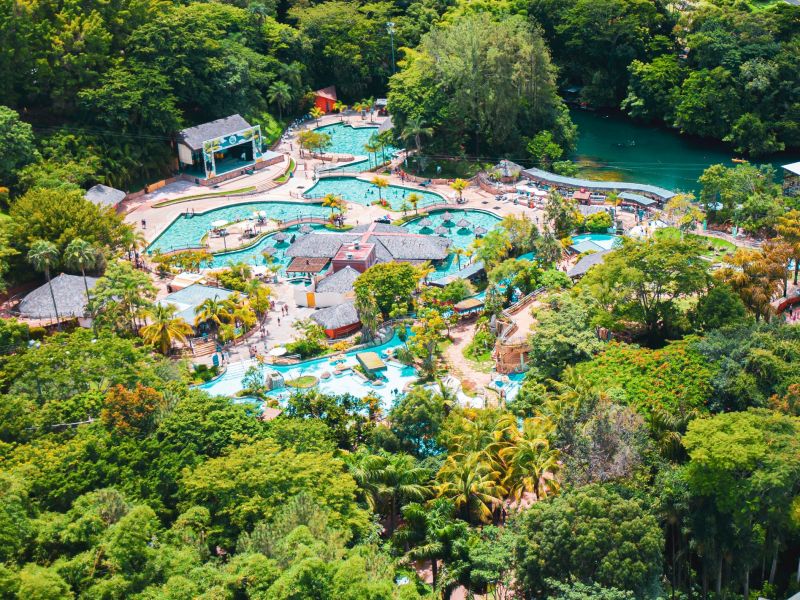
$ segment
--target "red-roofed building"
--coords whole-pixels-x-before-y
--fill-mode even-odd
[[[349,266],[360,273],[362,273],[377,262],[375,244],[371,243],[363,243],[357,241],[352,243],[343,244],[333,259],[332,264],[333,271],[336,272]]]
[[[333,106],[337,101],[336,85],[318,90],[314,92],[315,100],[315,106],[328,113],[334,110]]]

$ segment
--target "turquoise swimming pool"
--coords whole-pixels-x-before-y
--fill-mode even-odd
[[[316,128],[315,131],[329,135],[331,138],[331,144],[326,151],[337,154],[347,154],[355,156],[367,156],[368,153],[364,147],[369,141],[372,136],[378,133],[378,126],[355,127],[344,123],[336,123]],[[388,159],[397,149],[393,147],[386,147],[383,152]],[[380,158],[382,153],[378,153]]]
[[[402,225],[413,233],[428,235],[438,235],[434,232],[439,226],[444,227],[449,231],[446,235],[452,242],[452,248],[468,248],[475,239],[474,228],[481,227],[488,231],[497,227],[500,222],[501,218],[487,211],[465,209],[433,210],[429,215],[412,220]],[[437,269],[429,278],[435,280],[448,276],[467,266],[469,259],[465,257],[459,258],[452,254]],[[467,221],[470,225],[461,227],[457,225],[462,219]],[[452,220],[445,221],[444,217],[449,212]],[[422,225],[428,221],[430,221],[430,225]]]
[[[300,217],[326,217],[330,214],[330,210],[320,205],[294,202],[262,202],[243,203],[226,206],[195,214],[191,216],[179,215],[148,247],[146,252],[151,254],[158,250],[165,252],[178,249],[199,246],[202,239],[211,229],[211,223],[218,220],[234,222],[252,218],[255,211],[264,211],[268,219],[282,221],[294,219]]]
[[[277,242],[274,238],[275,233],[266,236],[253,246],[244,249],[214,254],[213,259],[209,266],[211,268],[221,268],[226,266],[230,263],[244,263],[257,266],[270,264],[272,271],[280,273],[289,264],[290,260],[285,254],[286,249],[291,245],[291,240],[298,235],[302,235],[299,231],[301,225],[297,225],[281,231],[289,238],[283,242]],[[263,253],[267,248],[271,249],[272,262],[268,263]],[[309,225],[313,230],[324,229],[324,226],[316,224]]]
[[[339,375],[334,375],[334,367],[341,363],[347,367],[354,367],[357,363],[355,356],[360,350],[333,357],[317,359],[288,366],[261,364],[254,360],[231,364],[223,376],[216,380],[197,386],[212,395],[235,396],[242,388],[242,380],[249,367],[256,366],[264,372],[279,371],[286,381],[307,375],[317,377],[319,382],[315,388],[324,393],[339,394],[346,392],[358,397],[374,394],[381,398],[385,410],[389,409],[395,397],[403,392],[407,385],[416,381],[417,375],[415,369],[390,359],[386,361],[387,368],[382,373],[382,379],[378,382],[369,382],[349,370]],[[382,345],[367,349],[386,358],[386,352],[403,344],[396,334],[392,339]],[[294,391],[290,388],[283,388],[269,393],[280,400],[284,400]],[[321,378],[324,373],[329,373],[328,379]]]
[[[599,234],[591,233],[574,236],[572,238],[572,243],[571,247],[575,252],[580,253],[591,251],[597,252],[610,249],[621,243],[621,237],[608,234]]]
[[[379,199],[378,188],[368,180],[345,176],[322,178],[311,188],[304,193],[305,198],[320,198],[330,194],[339,195],[347,201],[368,206]],[[422,198],[418,204],[418,208],[446,202],[444,197],[436,193],[421,189],[417,189],[394,185],[390,186],[381,190],[380,196],[388,201],[392,209],[396,211],[402,210],[403,201],[412,193],[416,193]]]

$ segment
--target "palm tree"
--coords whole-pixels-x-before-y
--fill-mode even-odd
[[[377,151],[380,150],[380,145],[377,139],[377,136],[373,135],[364,146],[364,150],[368,153],[368,159],[371,167],[371,156],[374,152],[375,156],[376,168],[378,164],[377,157]]]
[[[450,185],[451,188],[457,192],[459,196],[460,201],[463,197],[463,192],[466,187],[468,187],[469,183],[468,181],[460,178],[456,178]]]
[[[70,268],[76,268],[80,270],[83,278],[87,300],[89,299],[89,290],[86,275],[86,268],[95,268],[98,258],[98,254],[96,248],[88,242],[79,238],[74,238],[65,249],[63,258],[66,265]]]
[[[310,111],[309,113],[315,120],[318,127],[319,125],[319,120],[325,113],[322,109],[316,106],[313,106]]]
[[[376,474],[377,495],[384,507],[384,511],[389,520],[388,534],[392,535],[396,527],[396,520],[400,506],[404,503],[410,501],[420,501],[426,499],[429,495],[429,489],[425,484],[429,479],[429,471],[418,466],[413,456],[402,454],[386,454],[384,458],[384,463]]]
[[[340,115],[340,121],[343,121],[343,112],[348,109],[347,105],[342,102],[338,100],[333,104],[333,109],[339,113]]]
[[[156,304],[145,312],[150,322],[140,330],[140,334],[146,343],[155,346],[162,354],[166,355],[175,342],[186,343],[187,337],[193,333],[192,327],[182,318],[174,316],[177,310],[173,304]]]
[[[559,471],[558,451],[550,446],[549,435],[553,427],[549,420],[541,418],[530,418],[523,421],[522,428],[518,427],[516,417],[507,414],[498,422],[496,455],[504,471],[502,481],[511,496],[518,501],[525,492],[533,492],[538,500],[546,496],[549,491],[554,491],[557,487],[557,482],[553,476]],[[546,480],[547,474],[551,475],[551,480]]]
[[[506,492],[505,488],[496,481],[498,477],[489,464],[478,454],[474,453],[464,457],[449,456],[437,475],[437,480],[441,482],[437,487],[438,496],[450,499],[465,521],[476,522],[471,517],[476,516],[478,521],[489,523],[496,511],[501,506],[502,498]]]
[[[341,196],[331,193],[329,193],[324,197],[322,202],[322,206],[331,208],[331,219],[333,219],[335,209],[340,211],[344,202]]]
[[[408,122],[402,131],[401,136],[404,140],[414,139],[418,157],[421,153],[422,145],[421,140],[422,136],[431,136],[433,133],[433,129],[425,124],[421,117],[412,117]]]
[[[453,249],[452,254],[456,257],[457,261],[457,266],[460,270],[461,257],[465,256],[469,253],[465,248],[457,247]]]
[[[58,265],[59,255],[57,247],[51,242],[44,240],[38,240],[32,244],[27,256],[28,260],[37,271],[43,272],[46,278],[51,296],[58,330],[61,330],[60,322],[55,295],[52,286],[50,275],[50,269]]]
[[[218,295],[213,298],[208,298],[201,303],[197,308],[195,314],[195,326],[203,322],[211,322],[217,329],[222,326],[230,323],[233,319],[233,308],[228,300],[219,300]]]
[[[409,194],[407,199],[409,203],[414,209],[416,214],[418,214],[418,205],[421,200],[422,202],[422,196],[415,192]]]
[[[279,121],[282,121],[282,111],[292,99],[292,91],[290,86],[286,82],[280,81],[275,81],[270,86],[268,90],[268,102],[277,106],[279,113]]]
[[[138,249],[146,246],[146,239],[143,233],[131,226],[126,226],[123,230],[120,236],[120,243],[125,249],[128,255],[128,259],[130,262],[134,262],[134,256]]]
[[[403,216],[406,216],[407,212],[410,208],[410,206],[407,200],[407,199],[404,198],[400,206],[400,208],[403,212]]]
[[[374,185],[378,188],[379,196],[379,200],[382,204],[382,189],[389,187],[389,180],[385,177],[376,175],[372,180],[373,185]]]

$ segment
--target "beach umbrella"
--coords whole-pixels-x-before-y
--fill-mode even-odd
[[[287,239],[287,235],[286,234],[282,232],[277,232],[273,237],[274,240],[279,243],[283,242]]]
[[[269,351],[269,355],[275,357],[279,357],[285,355],[287,352],[287,348],[279,346],[278,346]]]
[[[266,211],[265,211],[262,210],[257,212],[259,218],[266,218],[267,214]]]
[[[307,234],[313,231],[313,228],[311,227],[307,224],[305,224],[300,227],[299,231],[304,234]]]
[[[472,224],[467,220],[463,218],[456,223],[457,227],[462,228],[468,228],[472,226]]]
[[[228,221],[224,220],[216,220],[211,223],[212,228],[220,228],[225,227],[228,223]]]
[[[479,226],[475,228],[474,232],[476,236],[480,236],[486,234],[488,230],[480,226]]]
[[[438,235],[445,235],[448,233],[448,229],[442,226],[440,226],[435,229],[435,233]]]
[[[453,215],[448,211],[449,212],[445,212],[443,216],[443,221],[448,222],[453,221]]]
[[[262,250],[262,254],[267,254],[271,256],[275,254],[278,251],[273,247],[266,247]]]
[[[432,226],[432,220],[426,217],[421,220],[420,219],[419,225],[424,228],[427,228]]]

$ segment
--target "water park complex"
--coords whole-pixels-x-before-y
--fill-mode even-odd
[[[184,130],[177,138],[178,175],[131,196],[100,185],[86,195],[96,202],[116,206],[146,239],[141,264],[154,266],[166,258],[200,252],[204,256],[197,268],[159,270],[159,303],[174,305],[196,333],[177,353],[213,370],[215,375],[199,387],[244,402],[260,402],[243,393],[243,380],[257,372],[277,402],[300,387],[315,387],[323,392],[378,396],[386,407],[418,381],[417,368],[396,358],[411,332],[411,324],[384,323],[369,343],[362,342],[362,317],[356,307],[354,285],[359,276],[375,264],[403,263],[426,268],[423,285],[442,287],[458,280],[470,281],[471,295],[452,304],[459,342],[443,353],[449,371],[447,381],[464,405],[484,406],[514,396],[526,371],[526,346],[537,294],[510,289],[502,313],[490,323],[496,336],[490,369],[476,369],[462,354],[464,340],[470,341],[486,299],[486,269],[473,250],[509,216],[526,217],[541,228],[546,228],[545,203],[552,190],[574,201],[583,217],[607,212],[611,226],[601,232],[577,232],[568,239],[556,267],[572,279],[579,279],[627,236],[645,238],[667,225],[660,211],[677,192],[653,185],[573,178],[503,161],[490,172],[482,172],[459,188],[452,180],[414,177],[407,170],[408,152],[386,145],[370,149],[373,137],[391,128],[391,118],[375,110],[330,114],[289,128],[274,148],[265,148],[260,129],[236,115]],[[221,285],[214,272],[241,264],[270,287],[270,309],[261,322],[224,343],[197,324],[198,307],[210,299],[224,301],[236,292]],[[328,349],[322,357],[304,361],[287,348],[299,336],[297,322],[316,322],[326,334]],[[305,131],[328,136],[324,151],[302,145]],[[800,187],[800,163],[785,165],[785,187]],[[77,283],[64,274],[59,294],[74,294]],[[528,252],[516,258],[535,262],[535,253]],[[36,317],[47,317],[44,300]],[[80,305],[72,313],[82,318]],[[703,232],[721,239],[725,234]]]

